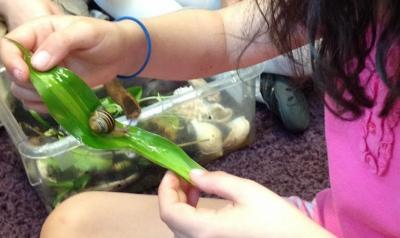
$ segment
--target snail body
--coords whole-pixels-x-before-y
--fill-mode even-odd
[[[115,120],[111,114],[105,110],[101,108],[95,110],[89,119],[89,126],[92,131],[99,134],[107,134],[113,131],[115,127]]]

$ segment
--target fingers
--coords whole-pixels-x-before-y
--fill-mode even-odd
[[[23,87],[18,85],[14,83],[12,83],[11,86],[11,91],[15,97],[19,98],[21,100],[25,101],[40,102],[42,101],[40,97],[34,89],[29,87]]]
[[[69,34],[72,33],[68,31],[66,32],[56,32],[52,34],[46,39],[44,41],[39,47],[37,51],[32,55],[31,63],[34,68],[41,71],[45,71],[50,69],[61,62],[74,47],[75,45],[74,41]]]
[[[199,190],[188,183],[182,179],[178,178],[173,172],[169,171],[168,170],[164,177],[159,188],[159,193],[167,194],[168,193],[173,196],[167,196],[170,198],[174,198],[176,199],[170,201],[170,203],[177,202],[183,203],[187,203],[192,206],[196,206],[197,203],[199,198],[200,192]],[[169,189],[171,190],[166,190]]]
[[[17,28],[13,31],[6,35],[1,41],[0,53],[2,62],[7,69],[7,71],[11,73],[15,79],[21,83],[28,80],[29,74],[27,65],[23,59],[21,51],[10,41],[8,39],[14,40],[18,42],[26,48],[31,51],[33,51],[40,40],[47,35],[50,34],[53,29],[50,22],[47,21],[40,24],[29,23],[21,26]]]
[[[191,230],[195,229],[199,225],[196,221],[200,219],[200,214],[197,213],[196,208],[182,201],[180,196],[180,192],[182,189],[180,182],[177,176],[168,170],[161,182],[158,193],[160,212],[161,219],[175,232],[183,231],[188,228]]]
[[[1,46],[0,50],[2,56],[6,56],[7,57],[2,57],[2,62],[7,69],[11,74],[15,80],[19,81],[21,83],[28,81],[29,76],[29,72],[28,67],[24,61],[22,57],[22,55],[19,49],[9,41],[8,40],[3,38],[1,41]]]
[[[81,21],[73,23],[61,30],[53,32],[45,39],[43,41],[35,52],[32,56],[31,62],[33,67],[38,70],[42,71],[46,71],[59,64],[63,61],[70,52],[77,50],[82,50],[89,49],[95,46],[100,39],[96,36],[98,32],[94,28],[94,24],[87,24],[85,20],[81,18]]]
[[[196,217],[195,208],[190,205],[186,203],[187,198],[182,199],[182,190],[179,179],[176,175],[169,171],[168,171],[161,182],[158,191],[160,211],[161,218],[169,223],[178,224],[182,222],[178,219],[183,217],[183,219]]]
[[[184,195],[184,191],[182,190],[181,183],[178,177],[173,173],[169,171],[167,171],[160,184],[158,191],[159,196],[163,198],[161,202],[167,204],[172,204],[177,203],[186,202],[186,199]]]
[[[46,71],[61,63],[70,52],[80,49],[85,50],[95,46],[104,36],[102,28],[97,25],[107,22],[86,17],[56,16],[51,17],[44,17],[34,21],[30,22],[19,27],[6,36],[20,43],[26,48],[34,52],[31,61],[33,67],[40,71]],[[3,40],[1,47],[1,57],[5,66],[11,73],[13,69],[18,69],[25,73],[27,68],[24,64],[19,51],[11,42],[7,42],[7,40]]]
[[[191,174],[191,178],[194,183],[200,190],[210,194],[213,194],[228,200],[238,203],[242,203],[247,201],[249,194],[255,189],[263,188],[260,185],[250,180],[244,179],[221,171],[215,172],[210,172],[203,170],[192,170]]]
[[[48,113],[48,110],[46,106],[41,102],[33,102],[29,101],[29,102],[22,101],[25,107],[30,109],[31,110],[35,111],[39,113],[44,113],[42,114]]]
[[[200,190],[192,186],[191,186],[188,192],[187,193],[187,203],[192,206],[195,207],[197,206],[200,196]]]
[[[255,189],[260,189],[265,190],[265,188],[258,184],[250,180],[241,178],[221,171],[215,172],[209,172],[205,170],[193,170],[190,175],[193,182],[197,187],[198,189],[207,193],[216,195],[222,198],[238,203],[243,203],[247,201]],[[166,204],[171,204],[181,202],[183,201],[179,199],[179,195],[181,188],[178,177],[169,171],[165,176],[159,188],[159,194],[166,195],[163,198]],[[193,190],[195,191],[186,192],[185,202],[191,202],[196,203],[199,196],[199,191]]]
[[[15,83],[12,83],[10,89],[13,95],[19,99],[21,100],[25,107],[36,111],[40,113],[46,113],[48,112],[47,108],[43,103],[40,96],[39,96],[35,90],[34,90],[32,85],[29,85],[26,87],[21,86]]]

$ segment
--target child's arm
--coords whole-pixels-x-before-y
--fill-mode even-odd
[[[9,31],[24,23],[35,18],[43,16],[54,15],[58,15],[63,13],[61,9],[54,3],[50,0],[28,0],[30,1],[22,0],[12,0],[14,1],[6,0],[0,0],[0,15],[4,17],[7,23]]]
[[[219,11],[193,10],[183,11],[155,18],[145,21],[152,37],[154,50],[150,64],[144,74],[151,77],[174,79],[184,79],[208,76],[217,73],[237,68],[238,58],[260,26],[257,22],[262,22],[260,15],[255,6],[253,1],[244,1]],[[260,62],[265,59],[271,58],[279,54],[273,45],[269,43],[267,34],[264,34],[255,40],[257,43],[252,43],[241,59],[241,66],[246,66]],[[143,62],[143,57],[135,58],[137,62],[130,65],[137,65],[129,71],[132,72]],[[133,23],[129,22],[125,22],[126,26],[132,28]],[[135,35],[139,35],[140,28]],[[130,50],[135,53],[135,48]],[[136,48],[135,44],[131,46]]]
[[[148,66],[140,76],[154,77],[164,79],[187,79],[207,76],[236,68],[239,56],[248,43],[250,39],[265,23],[251,0],[247,0],[220,11],[186,10],[146,20],[144,22],[150,33],[152,40],[153,52]],[[137,71],[144,61],[146,52],[146,42],[143,31],[136,23],[126,20],[115,23],[91,18],[66,16],[53,16],[29,22],[11,32],[6,36],[22,43],[27,48],[33,51],[32,64],[37,70],[47,70],[56,65],[62,64],[78,74],[90,85],[102,84],[111,80],[118,74],[127,75]],[[38,105],[37,95],[25,92],[33,87],[29,85],[28,76],[28,67],[22,59],[19,50],[6,40],[2,40],[0,57],[9,72],[14,76],[13,91],[27,105]],[[254,43],[249,46],[245,54],[241,57],[240,66],[247,66],[278,55],[277,51],[268,38],[268,32],[261,31],[260,37],[256,38]]]
[[[186,79],[209,75],[236,68],[238,57],[260,26],[265,24],[253,2],[254,1],[244,1],[219,11],[193,10],[182,11],[146,20],[144,22],[150,32],[153,44],[153,53],[149,64],[142,76],[172,79]],[[66,66],[70,66],[72,70],[85,75],[90,71],[92,73],[101,68],[108,68],[114,73],[127,74],[135,71],[144,63],[146,44],[142,29],[134,23],[127,20],[112,24],[92,19],[64,17],[60,18],[53,17],[47,19],[43,19],[27,24],[8,35],[31,49],[36,49],[33,59],[34,66],[40,70],[45,70],[62,62],[67,62]],[[250,46],[242,58],[241,66],[253,64],[277,55],[278,53],[268,39],[268,33],[264,33]],[[23,71],[23,76],[27,77],[26,70],[20,61],[16,64],[10,59],[17,51],[5,49],[1,54],[3,61],[7,68],[18,68]],[[43,52],[48,53],[50,57],[49,61],[40,65],[34,60],[42,57],[34,57]],[[116,65],[109,62],[101,61],[100,58],[112,58],[121,64]],[[102,79],[95,83],[100,83],[111,79]],[[7,41],[1,45],[7,45]]]

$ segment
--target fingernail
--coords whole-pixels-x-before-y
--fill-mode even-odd
[[[19,81],[23,81],[23,73],[22,71],[18,69],[14,69],[12,73],[14,78]]]
[[[46,51],[41,51],[37,53],[36,53],[32,56],[31,63],[35,68],[41,69],[45,68],[48,64],[50,60],[50,54]]]
[[[206,171],[202,169],[194,169],[190,171],[190,176],[193,177],[199,177],[205,174]]]

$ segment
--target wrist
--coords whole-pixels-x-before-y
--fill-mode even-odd
[[[336,238],[336,236],[335,236],[327,230],[307,217],[307,218],[303,220],[303,224],[300,224],[293,226],[298,228],[298,229],[295,234],[297,235],[297,237],[311,238],[315,237],[316,238]]]
[[[123,58],[123,64],[120,72],[117,73],[120,75],[131,75],[137,72],[141,71],[142,68],[146,66],[146,60],[148,60],[149,55],[149,45],[151,42],[146,37],[146,35],[143,29],[138,23],[131,20],[123,20],[115,22],[115,23],[119,29],[122,41],[121,44],[120,49],[122,49],[121,57]]]

